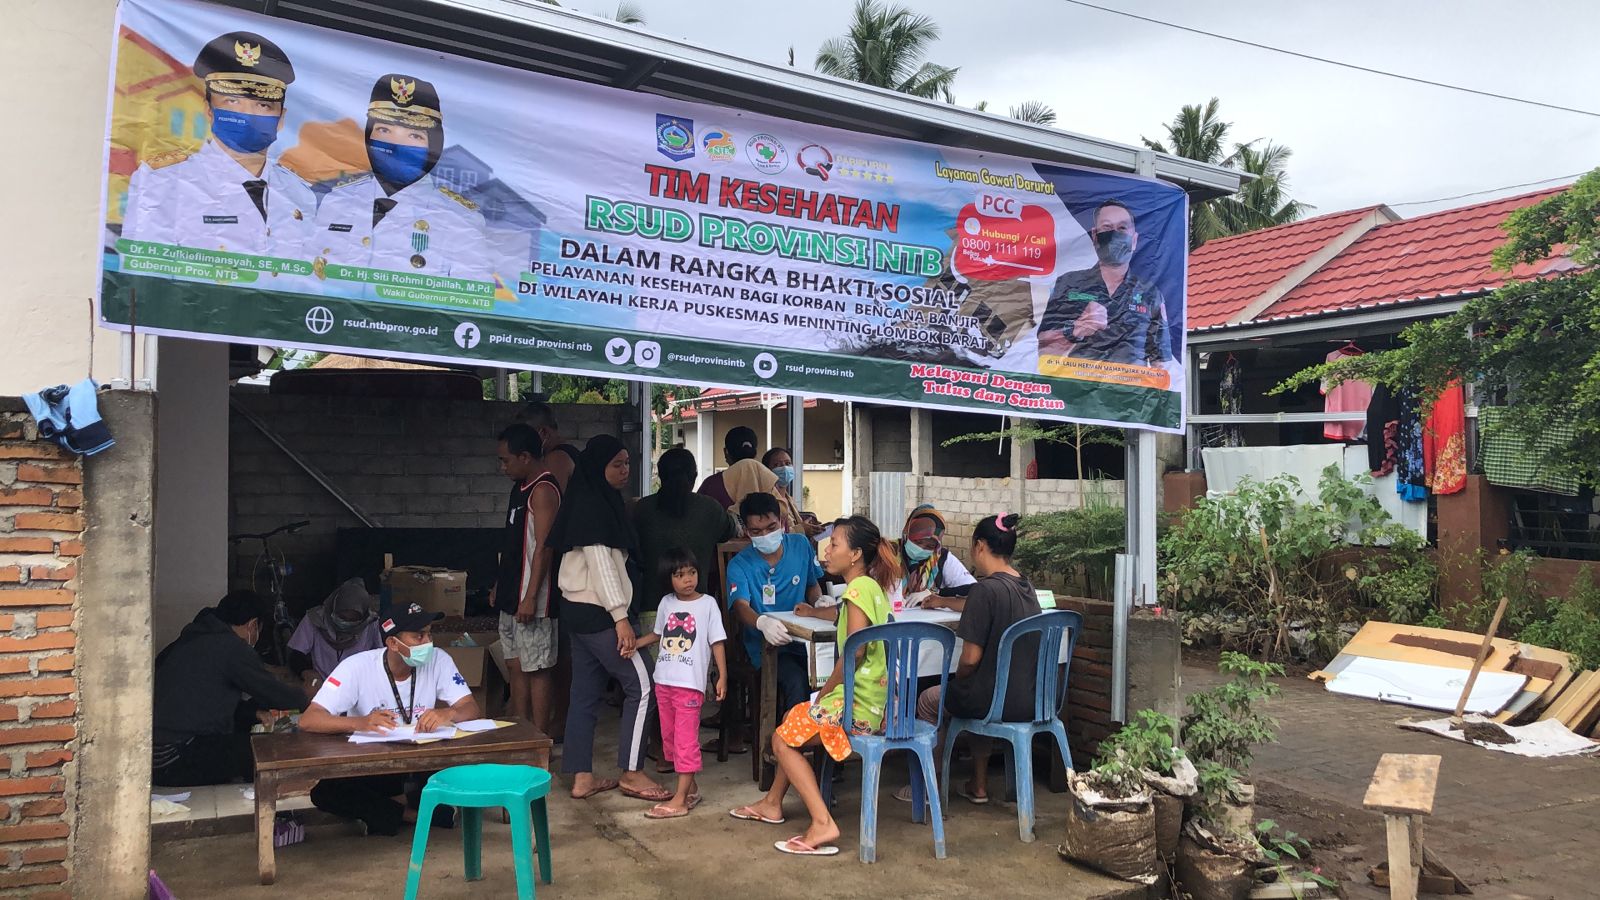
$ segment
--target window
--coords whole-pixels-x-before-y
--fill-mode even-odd
[[[208,121],[205,115],[196,113],[192,118],[191,123],[191,129],[192,137],[198,140],[204,140],[207,135]]]
[[[171,133],[178,137],[183,137],[185,132],[185,112],[180,108],[174,108],[171,112],[169,125]]]

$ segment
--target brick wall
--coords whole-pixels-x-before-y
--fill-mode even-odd
[[[233,397],[382,527],[496,528],[502,520],[510,483],[498,472],[494,438],[522,407],[518,402],[282,395],[236,391]],[[292,610],[320,601],[334,585],[336,530],[362,523],[236,411],[230,415],[229,533],[261,533],[291,521],[311,520],[310,528],[274,541],[294,569],[284,589]],[[577,404],[556,409],[564,436],[581,446],[592,435],[607,432],[623,437],[620,424],[633,418],[628,406]],[[248,541],[233,549],[230,562],[234,585],[248,586],[260,544]]]
[[[1109,602],[1082,598],[1057,596],[1058,608],[1077,611],[1084,616],[1084,625],[1075,645],[1068,686],[1067,723],[1069,742],[1079,769],[1088,768],[1101,742],[1113,731],[1110,715],[1111,703],[1112,606]]]
[[[1002,512],[1035,513],[1077,508],[1081,491],[1102,496],[1106,501],[1120,506],[1123,502],[1124,481],[1089,481],[1082,484],[1075,480],[1042,479],[1020,480],[1008,478],[967,478],[947,476],[920,476],[908,475],[904,499],[904,515],[920,503],[933,503],[947,519],[946,544],[965,559],[970,548],[973,527],[979,519]],[[870,479],[864,476],[855,479],[856,510],[866,511],[870,503]],[[898,537],[900,522],[880,524]]]
[[[78,698],[75,668],[77,585],[77,562],[83,551],[82,470],[76,459],[37,439],[31,418],[8,402],[0,410],[0,767],[0,895],[38,898],[66,896],[69,831],[68,810],[74,803],[72,785],[78,723]]]

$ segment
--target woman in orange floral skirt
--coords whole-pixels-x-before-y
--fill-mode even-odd
[[[836,761],[843,761],[852,753],[848,734],[881,732],[887,698],[887,670],[883,643],[869,644],[847,662],[841,650],[849,635],[865,627],[887,623],[890,607],[885,591],[901,577],[897,551],[870,520],[858,515],[837,522],[827,546],[825,569],[847,581],[840,624],[836,634],[836,669],[818,692],[816,703],[800,703],[790,709],[772,738],[772,748],[779,766],[771,790],[757,803],[729,811],[735,819],[783,824],[782,802],[791,784],[805,804],[812,823],[804,833],[774,844],[779,851],[795,855],[835,855],[840,831],[822,797],[813,769],[800,749],[821,745]],[[848,729],[843,721],[843,684],[846,664],[855,666],[853,705]]]

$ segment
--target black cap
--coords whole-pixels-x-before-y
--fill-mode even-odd
[[[208,91],[220,94],[252,96],[260,99],[282,101],[286,87],[295,80],[293,67],[280,47],[260,35],[249,32],[232,32],[215,38],[200,50],[193,67],[194,74],[203,80]]]
[[[729,450],[747,451],[750,458],[754,458],[758,439],[754,430],[746,426],[736,426],[728,431],[725,436],[725,448]]]
[[[391,73],[380,77],[374,84],[369,102],[368,115],[371,119],[418,129],[430,129],[442,127],[442,113],[438,93],[431,83],[412,76]]]
[[[426,612],[420,605],[412,603],[403,610],[395,610],[381,622],[381,633],[385,639],[401,632],[419,632],[431,624],[444,618],[444,612]]]

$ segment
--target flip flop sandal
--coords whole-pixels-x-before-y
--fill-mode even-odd
[[[785,841],[774,842],[775,848],[781,852],[791,855],[812,856],[836,856],[840,851],[839,847],[832,845],[827,845],[820,847],[813,847],[802,840],[803,835],[797,835]]]
[[[585,793],[572,795],[573,799],[582,800],[590,798],[598,794],[615,789],[620,788],[620,783],[614,780],[608,779],[596,781],[594,786]]]
[[[784,817],[769,818],[756,813],[750,805],[728,811],[729,815],[737,820],[760,822],[766,824],[778,825],[787,821]]]
[[[956,790],[957,794],[975,805],[987,805],[990,801],[989,795],[976,795],[965,785],[963,785]]]
[[[688,816],[689,809],[684,809],[680,810],[669,807],[664,804],[657,804],[644,814],[647,819],[655,820],[672,819]]]
[[[690,810],[697,808],[701,803],[703,799],[702,795],[698,793],[688,795],[687,802],[687,808]]]
[[[706,742],[702,747],[702,753],[716,754],[720,752],[721,740],[719,738]],[[729,755],[742,755],[749,752],[749,745],[748,744],[737,748],[730,747],[728,751]]]
[[[621,785],[620,790],[623,795],[632,799],[643,800],[659,803],[670,799],[674,796],[673,792],[660,787],[647,791],[638,791]]]

